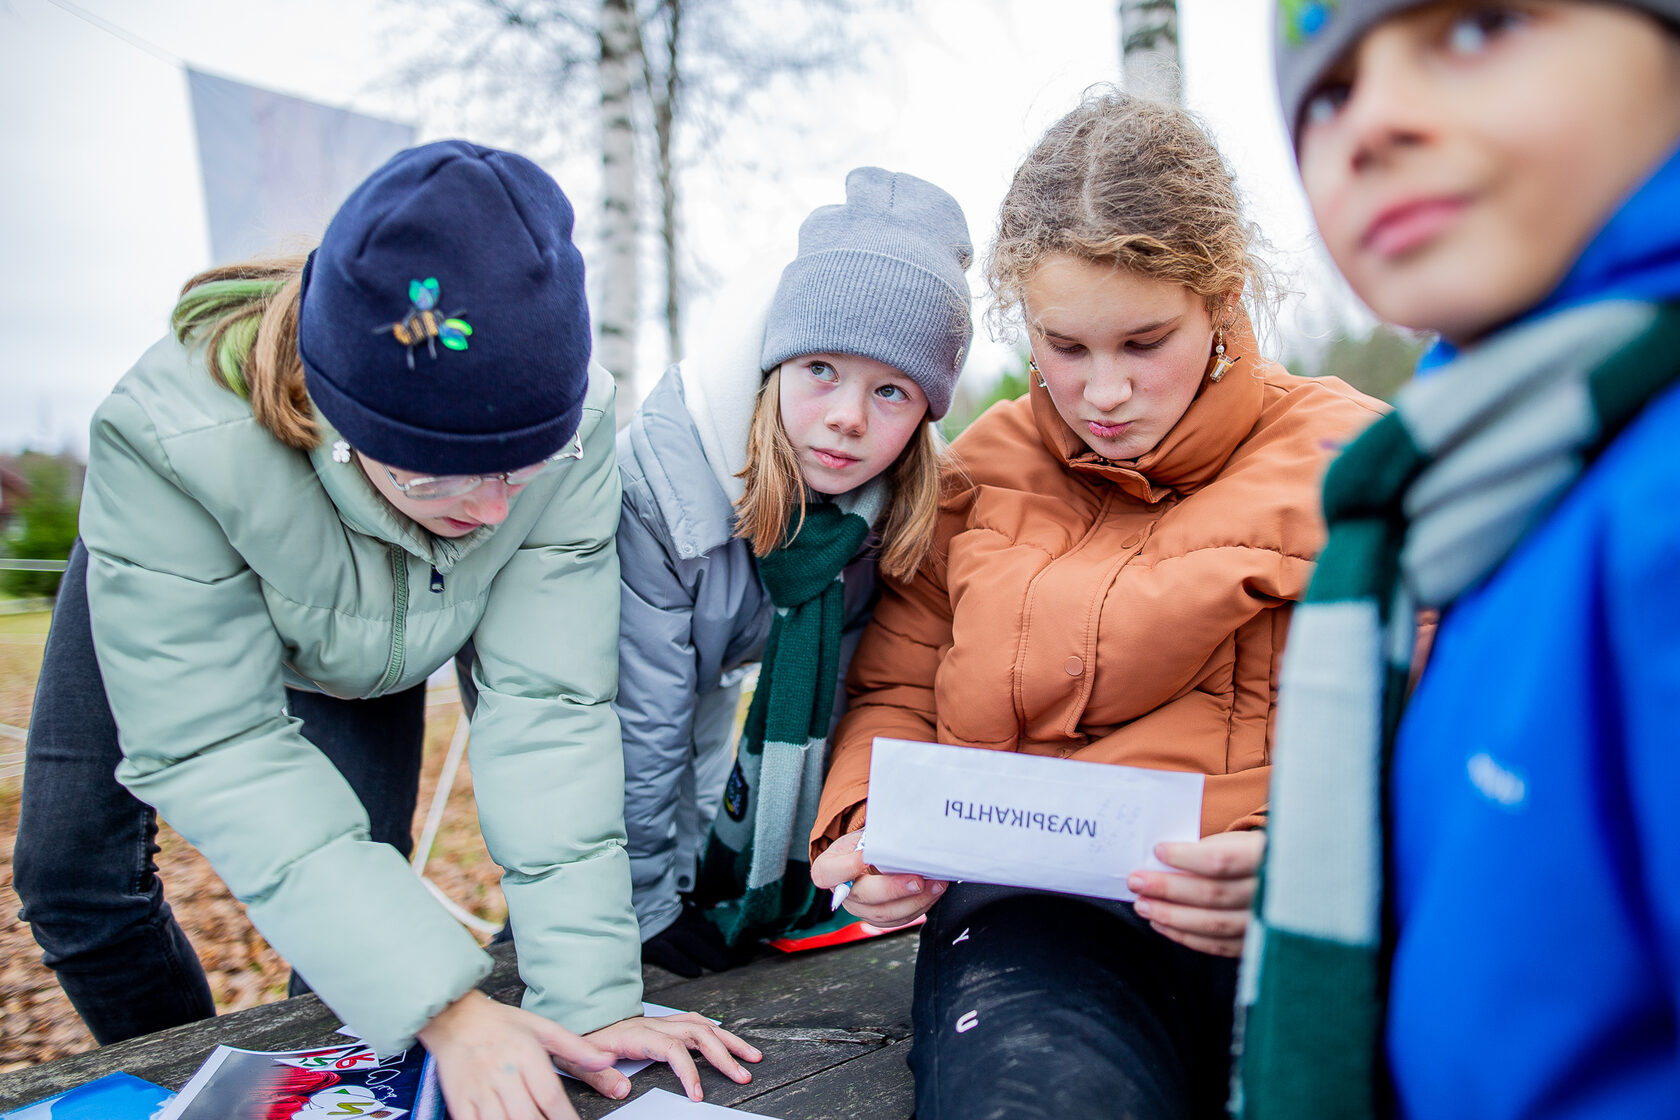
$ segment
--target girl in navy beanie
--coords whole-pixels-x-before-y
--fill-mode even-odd
[[[662,1057],[698,1098],[692,1047],[741,1082],[757,1051],[696,1015],[645,1020],[624,833],[618,727],[610,702],[616,685],[619,483],[613,452],[613,381],[590,361],[589,322],[570,204],[551,178],[521,156],[450,140],[399,153],[351,194],[310,256],[216,268],[187,282],[165,337],[119,383],[94,418],[79,544],[55,608],[31,726],[14,881],[45,958],[101,1044],[214,1014],[201,966],[172,917],[150,859],[159,811],[208,857],[263,934],[334,1011],[384,1056],[422,1040],[436,1059],[445,1099],[455,1115],[572,1115],[550,1059],[614,1098],[629,1093],[615,1057]],[[474,784],[487,846],[499,864],[526,987],[523,1011],[493,1002],[476,989],[492,962],[406,865],[421,749],[425,679],[470,647]]]

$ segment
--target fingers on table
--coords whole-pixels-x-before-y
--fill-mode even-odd
[[[608,1070],[617,1059],[614,1053],[542,1017],[533,1015],[533,1030],[545,1050],[571,1072],[580,1075],[590,1072]]]
[[[737,1061],[737,1057],[755,1061],[762,1057],[761,1053],[743,1040],[695,1013],[685,1013],[681,1015],[667,1017],[662,1020],[687,1049],[699,1051],[712,1066],[739,1083],[751,1081],[751,1074]]]

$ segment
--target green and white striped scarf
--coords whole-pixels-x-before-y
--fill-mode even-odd
[[[1238,995],[1239,1039],[1231,1112],[1244,1120],[1321,1120],[1386,1115],[1390,1097],[1382,1051],[1390,926],[1385,911],[1383,814],[1388,763],[1406,699],[1418,608],[1444,608],[1495,569],[1629,419],[1680,373],[1680,305],[1602,301],[1515,327],[1401,391],[1394,412],[1372,425],[1330,468],[1323,491],[1329,536],[1305,598],[1294,614],[1280,681],[1267,856],[1245,949]]]
[[[827,741],[839,671],[844,620],[843,569],[857,557],[886,502],[888,483],[880,477],[827,503],[807,503],[802,525],[795,510],[789,521],[790,539],[758,561],[759,576],[776,609],[734,766],[702,863],[698,895],[729,944],[779,934],[810,912],[816,892],[809,875],[807,839],[813,827],[823,782]]]

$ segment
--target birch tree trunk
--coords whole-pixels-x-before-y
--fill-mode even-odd
[[[638,259],[639,206],[632,95],[639,35],[632,0],[601,0],[599,31],[599,73],[603,164],[600,227],[602,250],[594,315],[596,334],[596,358],[617,378],[617,420],[621,427],[632,414],[639,398],[636,390],[639,276]]]
[[[1118,0],[1123,89],[1133,94],[1174,104],[1182,104],[1182,83],[1178,39],[1178,14],[1175,0]]]
[[[651,49],[644,38],[637,43],[643,69],[643,87],[648,98],[653,122],[656,160],[655,169],[660,199],[659,227],[664,268],[664,300],[663,317],[666,327],[667,363],[674,363],[682,357],[680,238],[677,185],[673,152],[674,126],[678,116],[682,69],[681,37],[684,0],[663,0],[656,13],[662,24],[663,47],[661,65],[656,67]]]

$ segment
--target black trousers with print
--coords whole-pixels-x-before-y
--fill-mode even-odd
[[[983,885],[952,884],[923,927],[914,985],[912,1049],[908,1059],[915,1078],[917,1120],[1026,1120],[1030,1118],[1221,1118],[1227,1097],[1236,961],[1195,952],[1159,935],[1125,903]]]

